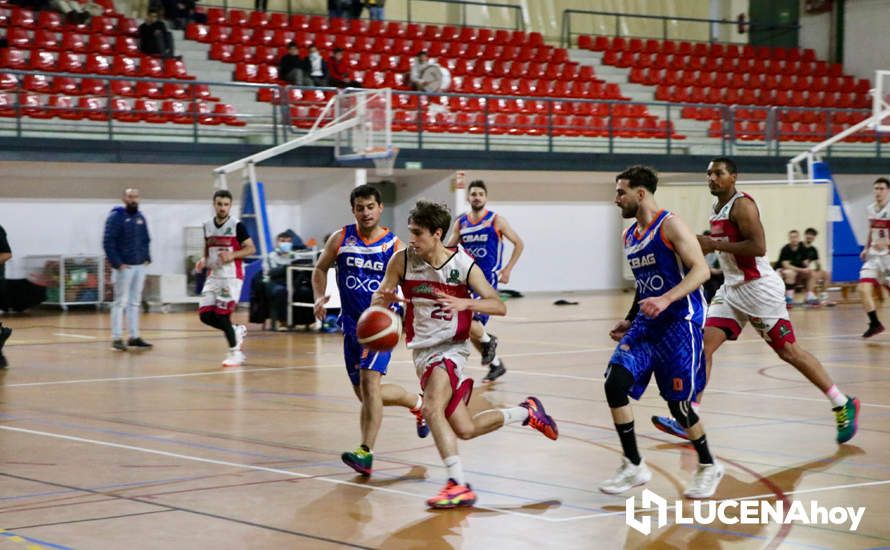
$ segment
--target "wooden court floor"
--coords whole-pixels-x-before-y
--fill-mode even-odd
[[[580,305],[554,307],[552,295],[510,300],[508,317],[491,322],[509,372],[492,387],[478,386],[471,404],[474,410],[514,404],[536,394],[560,423],[560,439],[555,442],[517,424],[460,445],[465,470],[480,499],[471,510],[431,512],[423,504],[444,483],[445,471],[430,439],[417,439],[412,416],[401,409],[387,409],[375,453],[375,476],[365,481],[341,463],[338,455],[359,443],[358,404],[343,372],[340,335],[250,331],[245,346],[249,362],[241,369],[221,370],[225,344],[219,333],[204,328],[192,312],[143,316],[143,336],[155,344],[154,351],[123,354],[109,351],[108,314],[43,312],[1,319],[16,330],[5,351],[12,367],[0,377],[0,549],[285,548],[656,548],[871,548],[890,546],[890,336],[883,334],[868,342],[858,338],[866,323],[858,304],[791,312],[800,342],[823,361],[841,389],[862,399],[861,427],[851,444],[838,446],[828,401],[747,329],[740,341],[721,348],[702,410],[712,450],[728,469],[716,498],[735,499],[752,496],[826,506],[864,506],[868,509],[855,533],[846,525],[669,525],[644,536],[625,524],[625,496],[604,496],[596,486],[619,465],[620,447],[605,402],[601,377],[613,347],[606,332],[625,313],[629,294],[573,295]],[[670,500],[678,498],[698,462],[692,448],[654,429],[647,418],[667,411],[653,386],[635,407],[639,445],[654,475],[647,488]],[[417,381],[406,350],[399,347],[387,379],[415,390]],[[484,374],[475,355],[469,372],[478,379]],[[631,491],[641,508],[641,487]]]

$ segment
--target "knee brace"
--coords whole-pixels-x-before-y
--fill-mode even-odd
[[[699,418],[691,405],[691,402],[687,401],[668,401],[668,406],[671,413],[675,420],[683,427],[687,429],[696,424],[699,420]]]
[[[605,384],[605,391],[608,403],[610,408],[618,408],[629,404],[628,394],[634,381],[631,373],[624,366],[613,363],[609,365],[609,369]]]

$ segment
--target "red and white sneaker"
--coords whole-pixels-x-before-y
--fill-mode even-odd
[[[468,507],[473,505],[476,501],[476,495],[472,490],[469,484],[463,485],[459,485],[453,479],[449,479],[445,486],[441,490],[438,494],[428,499],[426,502],[429,507],[435,509],[450,509],[460,507]]]

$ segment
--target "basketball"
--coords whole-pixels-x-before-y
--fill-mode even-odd
[[[374,351],[391,351],[399,342],[401,330],[401,321],[398,315],[386,308],[378,306],[371,306],[361,314],[357,324],[357,337],[360,344]]]

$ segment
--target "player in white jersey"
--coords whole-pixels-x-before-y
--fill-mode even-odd
[[[241,366],[245,358],[241,348],[247,328],[243,325],[232,326],[231,315],[235,310],[240,296],[244,278],[243,259],[255,253],[255,247],[244,226],[239,220],[230,216],[233,195],[227,190],[217,190],[212,198],[216,217],[204,223],[205,255],[196,264],[195,270],[199,272],[207,268],[208,273],[199,302],[199,314],[202,322],[223,332],[229,345],[229,352],[222,364],[225,367]]]
[[[890,181],[886,178],[882,177],[875,180],[873,187],[875,202],[867,207],[869,226],[867,244],[859,256],[864,262],[860,272],[860,281],[857,289],[869,319],[868,328],[862,336],[868,338],[882,332],[886,329],[878,319],[872,291],[875,286],[879,290],[882,284],[890,290],[890,242],[890,197],[888,191],[890,187]]]
[[[457,448],[457,439],[471,439],[516,422],[533,427],[552,440],[558,437],[558,427],[537,398],[531,396],[514,408],[485,411],[471,417],[467,407],[474,383],[463,372],[469,352],[467,341],[473,312],[504,316],[506,307],[474,261],[462,248],[446,248],[442,242],[452,219],[445,205],[419,200],[409,215],[408,225],[411,235],[408,248],[396,253],[389,262],[384,278],[372,301],[373,305],[388,305],[399,300],[394,290],[401,284],[406,304],[406,338],[423,391],[423,413],[450,478],[439,494],[426,501],[431,508],[449,508],[471,506],[476,500],[475,494],[465,480]]]
[[[838,389],[821,363],[797,343],[784,298],[784,283],[767,260],[764,230],[756,204],[750,196],[736,189],[737,168],[731,159],[720,157],[712,160],[707,169],[709,190],[716,198],[710,223],[711,236],[698,236],[704,254],[717,251],[725,282],[718,290],[709,307],[704,332],[704,350],[707,374],[710,374],[714,353],[726,340],[736,340],[748,321],[781,359],[793,366],[824,393],[831,403],[835,414],[838,443],[844,443],[853,437],[857,431],[859,400],[847,396]],[[653,423],[662,431],[686,438],[685,432],[674,419],[653,416]]]

